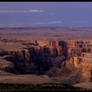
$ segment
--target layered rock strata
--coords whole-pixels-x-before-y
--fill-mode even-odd
[[[13,49],[11,50],[7,49],[5,50],[1,48],[0,53],[1,56],[9,55],[8,57],[4,57],[4,59],[14,64],[13,69],[15,69],[15,71],[13,70],[14,73],[22,74],[20,73],[27,74],[25,73],[34,74],[46,74],[50,76],[69,76],[72,78],[74,78],[79,81],[92,81],[92,47],[92,41],[88,40],[83,41],[79,40],[70,40],[58,41],[40,40],[31,40],[27,41],[16,41],[18,42],[22,42],[20,43],[24,46],[20,49],[17,49],[17,47],[14,51]]]

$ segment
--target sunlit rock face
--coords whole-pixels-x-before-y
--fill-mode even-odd
[[[12,50],[0,50],[0,54],[1,56],[8,55],[10,56],[3,58],[6,60],[13,64],[14,65],[7,65],[14,71],[12,71],[13,73],[22,74],[27,74],[25,73],[32,74],[46,74],[52,77],[60,76],[59,77],[65,76],[69,77],[74,78],[79,81],[92,81],[92,41],[88,40],[83,41],[79,40],[68,40],[58,41],[40,40],[30,40],[28,41],[21,41],[21,44],[24,46],[20,49]],[[8,71],[10,71],[9,68]]]
[[[70,49],[69,47],[68,51],[69,61],[68,59],[65,63],[64,61],[61,66],[63,66],[63,74],[66,74],[67,76],[71,75],[77,79],[79,81],[83,81],[81,82],[86,81],[92,81],[92,49],[91,51],[92,48],[91,41],[83,41],[85,42],[81,41],[83,42],[75,42],[76,46],[75,47]],[[69,54],[70,53],[72,54]]]

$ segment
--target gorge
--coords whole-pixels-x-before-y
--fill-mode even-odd
[[[10,41],[6,39],[2,39],[0,43],[0,71],[3,71],[15,74],[28,74],[43,75],[47,75],[50,77],[58,77],[62,79],[65,78],[72,79],[76,82],[87,82],[87,81],[91,82],[92,80],[92,41],[90,40],[64,40],[60,41],[46,40],[16,40],[16,42]]]

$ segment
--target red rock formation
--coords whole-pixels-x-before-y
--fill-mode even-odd
[[[56,76],[54,75],[61,76],[65,75],[68,76],[73,75],[74,78],[80,81],[92,81],[92,66],[91,62],[92,58],[91,56],[92,50],[92,41],[87,41],[73,40],[57,41],[39,40],[33,41],[35,40],[32,40],[28,41],[22,41],[22,43],[26,43],[25,45],[28,47],[19,50],[13,51],[6,51],[2,52],[1,50],[0,55],[2,55],[7,54],[13,56],[11,57],[5,58],[11,61],[15,64],[16,68],[16,70],[20,73],[26,73],[41,74],[45,74],[45,73],[50,75],[51,76]]]

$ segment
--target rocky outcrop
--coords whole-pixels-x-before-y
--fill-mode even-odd
[[[10,61],[5,60],[3,57],[0,57],[0,70],[8,72],[14,72],[14,64]]]

